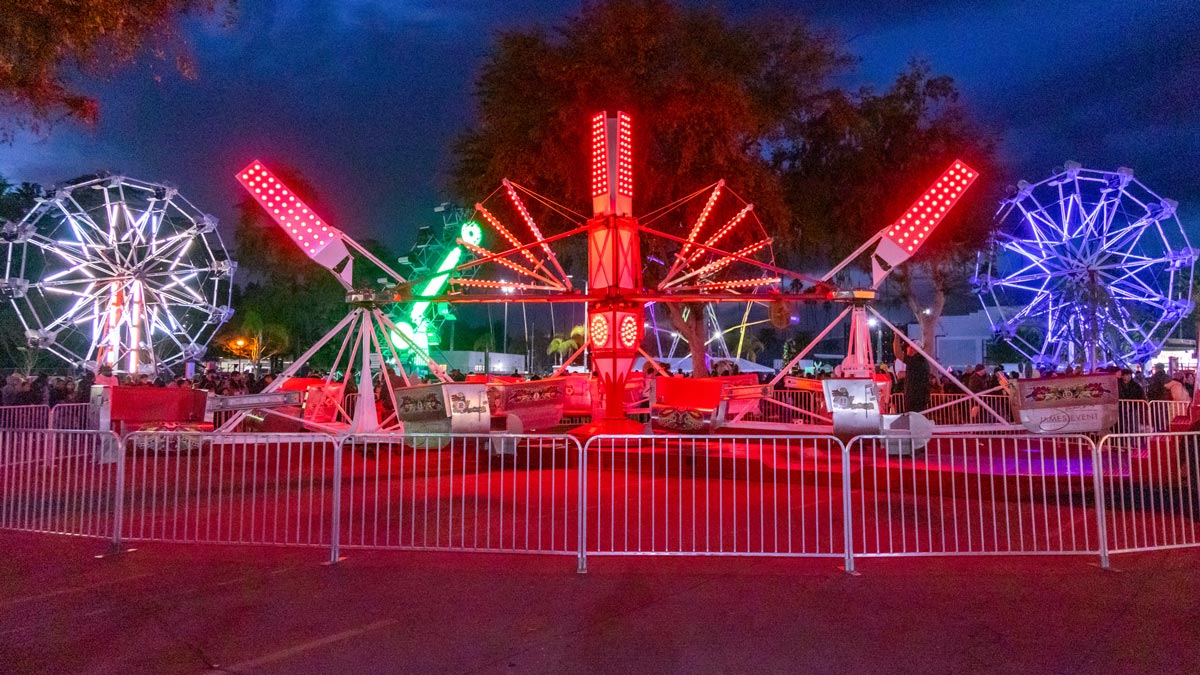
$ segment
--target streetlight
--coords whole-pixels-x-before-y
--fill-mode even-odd
[[[879,326],[878,320],[874,317],[868,317],[868,325],[870,329],[874,329],[875,335],[875,355],[880,363],[884,362],[882,355],[882,330]]]

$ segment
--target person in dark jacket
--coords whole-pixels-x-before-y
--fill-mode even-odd
[[[893,350],[897,357],[902,359],[905,365],[905,374],[903,381],[906,409],[910,412],[921,412],[929,407],[930,383],[931,383],[929,362],[910,345],[905,344],[898,333],[893,338]]]

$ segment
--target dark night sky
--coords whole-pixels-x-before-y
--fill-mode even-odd
[[[396,0],[240,0],[240,18],[231,29],[210,21],[189,24],[199,78],[190,82],[170,73],[155,82],[149,68],[135,67],[92,89],[102,103],[102,121],[93,133],[63,124],[43,139],[25,137],[0,150],[0,176],[49,184],[101,168],[176,184],[197,205],[228,222],[240,193],[231,175],[254,157],[299,168],[321,193],[331,219],[354,236],[374,236],[399,245],[417,224],[432,222],[431,208],[444,199],[451,138],[471,120],[473,76],[495,30],[535,22],[554,23],[581,5],[563,0]],[[1194,233],[1200,212],[1200,47],[1200,11],[1195,0],[1050,1],[826,0],[795,4],[778,0],[729,0],[718,4],[738,14],[773,8],[801,9],[820,26],[838,31],[861,61],[842,84],[886,86],[913,56],[930,60],[935,72],[953,75],[977,116],[1001,134],[1003,155],[1016,179],[1039,180],[1068,158],[1095,168],[1132,167],[1151,189],[1181,202],[1180,212]]]

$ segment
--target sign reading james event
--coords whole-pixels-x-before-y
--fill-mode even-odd
[[[1028,430],[1039,433],[1105,432],[1112,428],[1118,418],[1118,376],[1114,374],[1099,374],[1022,380],[1017,381],[1014,405],[1020,412],[1020,422]]]

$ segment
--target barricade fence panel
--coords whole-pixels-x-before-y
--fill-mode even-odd
[[[1200,433],[1165,433],[1156,435],[1134,434],[1110,435],[1101,440],[1100,449],[1104,495],[1104,517],[1110,549],[1113,553],[1200,545]]]
[[[570,554],[579,554],[579,479],[581,446],[574,437],[562,435],[451,435],[424,434],[404,436],[359,436],[346,439],[342,444],[340,518],[340,545],[348,547]]]
[[[663,554],[840,556],[844,555],[843,446],[835,437],[790,437],[711,436],[597,436],[585,444],[585,536],[587,555]]]
[[[94,430],[98,428],[98,419],[96,407],[89,403],[60,403],[49,409],[48,428],[62,430]]]
[[[23,405],[19,406],[0,406],[0,429],[29,429],[42,430],[50,428],[50,407],[45,405]]]
[[[338,439],[322,434],[239,434],[140,432],[121,440],[110,432],[0,429],[0,528],[143,541],[329,546],[335,557],[339,547],[556,554],[587,555],[760,555],[858,557],[906,555],[1099,554],[1200,546],[1200,433],[1112,434],[1096,442],[1085,436],[937,436],[924,444],[897,437],[863,436],[844,443],[829,436],[597,436],[583,443],[568,435],[460,435],[360,436]]]
[[[1094,444],[1085,436],[1026,436],[935,437],[923,446],[909,439],[874,436],[854,438],[848,446],[851,469],[852,543],[855,556],[1072,553],[1100,553],[1101,545],[1095,513]]]
[[[325,546],[330,544],[330,518],[338,442],[333,437],[314,433],[283,434],[158,432],[138,432],[127,437],[124,458],[124,507],[122,537],[126,539],[154,541]]]
[[[994,417],[963,392],[931,393],[926,411],[908,411],[903,393],[893,393],[889,398],[890,412],[896,414],[907,412],[923,412],[934,423],[948,425],[987,424],[997,422]],[[1006,394],[987,394],[979,397],[985,404],[993,409],[1008,422],[1019,422],[1013,410],[1011,400]]]
[[[1149,425],[1155,431],[1162,432],[1170,430],[1171,423],[1176,417],[1187,416],[1190,401],[1159,400],[1145,402],[1148,409],[1147,416]]]
[[[7,529],[107,538],[112,535],[120,464],[120,445],[115,435],[105,432],[29,430],[0,430],[0,527]]]

